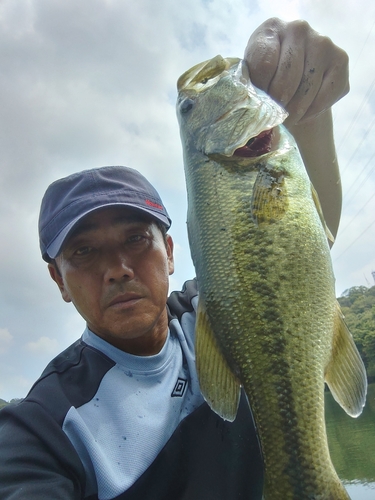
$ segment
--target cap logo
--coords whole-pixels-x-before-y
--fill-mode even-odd
[[[163,206],[154,202],[150,201],[152,200],[146,199],[145,202],[148,206],[161,210],[163,210]]]

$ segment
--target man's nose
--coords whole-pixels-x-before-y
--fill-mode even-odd
[[[134,270],[130,259],[125,252],[120,249],[109,251],[105,260],[105,281],[112,282],[124,279],[128,280],[134,278]]]

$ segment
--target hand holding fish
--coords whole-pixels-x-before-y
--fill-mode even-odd
[[[290,22],[285,22],[276,18],[271,18],[258,27],[251,36],[245,51],[245,59],[248,65],[251,79],[255,85],[265,91],[288,111],[289,115],[286,125],[296,123],[316,116],[329,108],[349,92],[348,65],[348,57],[345,51],[334,44],[329,37],[323,36],[311,28],[307,22],[301,20]]]

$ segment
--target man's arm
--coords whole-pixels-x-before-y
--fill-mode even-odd
[[[338,162],[337,160],[333,137],[332,116],[331,110],[329,109],[308,122],[288,127],[290,131],[295,137],[312,183],[317,190],[326,222],[333,236],[336,236],[339,224],[341,212],[342,198],[341,182]]]
[[[337,232],[341,210],[341,184],[333,137],[331,106],[349,91],[348,70],[348,55],[327,37],[321,35],[315,31],[304,21],[294,21],[289,23],[273,18],[262,24],[251,36],[245,51],[245,59],[248,65],[252,82],[258,87],[266,91],[290,113],[285,124],[294,136],[296,140],[313,184],[318,192],[327,224],[334,236]]]
[[[85,482],[84,470],[75,450],[57,422],[38,404],[32,401],[25,400],[15,405],[8,405],[0,411],[0,499],[5,500],[42,500],[46,499],[63,500],[77,500],[83,498],[84,493],[82,486]]]

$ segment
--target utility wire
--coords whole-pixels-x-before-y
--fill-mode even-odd
[[[346,138],[353,127],[363,107],[371,93],[374,87],[375,83],[375,77],[369,88],[362,102],[349,126],[344,135],[341,141],[336,149],[338,151],[341,147]],[[353,72],[356,67],[359,60],[368,42],[370,36],[373,30],[375,25],[375,20],[370,29],[358,55],[355,63],[351,72]]]
[[[341,230],[340,231],[340,236],[350,225],[356,218],[363,209],[364,211],[364,209],[375,196],[375,192],[369,199],[362,207],[353,217],[345,227]]]
[[[365,96],[362,101],[361,104],[357,110],[357,111],[344,135],[336,149],[339,151],[342,145],[351,131],[356,121],[373,90],[375,85],[375,77],[367,91]]]
[[[357,147],[351,156],[346,165],[343,169],[342,172],[343,175],[345,171],[346,171],[350,164],[351,164],[352,160],[357,153],[359,149],[367,137],[368,135],[375,123],[375,115],[372,121],[368,127],[365,133],[362,138],[362,139],[357,146]],[[374,82],[375,84],[375,79]]]
[[[369,38],[375,25],[375,20],[366,38],[358,55],[355,63],[353,67],[352,72],[355,69],[364,49],[367,44]]]
[[[368,230],[369,229],[375,224],[375,220],[356,238],[347,248],[346,246],[346,248],[339,256],[335,258],[335,262],[343,256],[354,244],[355,243],[365,234]]]
[[[366,94],[353,118],[336,149],[338,151],[344,143],[355,124],[362,110],[372,93],[375,86],[375,77],[367,90]],[[335,262],[343,256],[375,223],[375,219],[362,231],[360,235],[351,242],[338,257],[334,258]],[[355,63],[353,67],[353,71],[355,69],[364,49],[375,26],[375,21],[374,21],[358,55]],[[366,133],[362,140],[350,158],[342,172],[346,171],[351,162],[351,161],[371,129],[374,123],[374,119],[371,124],[367,129]],[[361,209],[356,214],[342,230],[339,231],[341,235],[356,218],[361,211],[365,208],[375,195],[375,192]],[[372,173],[373,169],[370,170],[370,171],[352,195],[350,199],[352,199],[354,195]],[[370,159],[362,170],[354,184],[355,184],[362,173],[373,158],[374,154]],[[352,184],[350,191],[352,190],[353,186]]]
[[[351,201],[365,182],[371,175],[375,169],[375,166],[372,167],[362,181],[354,191],[353,190],[354,187],[362,175],[362,174],[366,169],[375,156],[375,151],[368,161],[365,165],[360,173],[356,178],[354,182],[343,195],[346,204],[347,204]],[[351,195],[348,199],[347,196],[350,192],[352,194]]]

